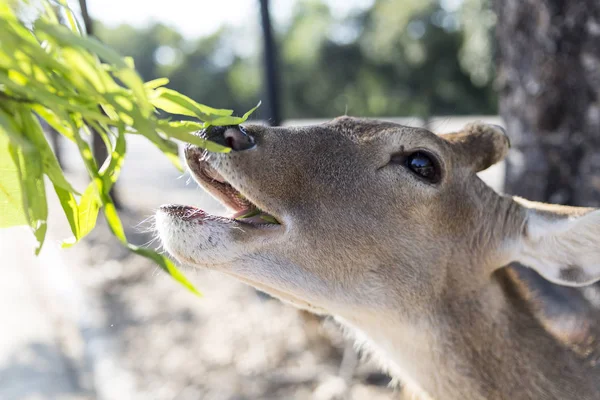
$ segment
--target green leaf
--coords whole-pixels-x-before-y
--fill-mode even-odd
[[[35,102],[29,99],[36,99],[35,103],[47,105],[45,106],[53,105],[53,107],[62,107],[67,112],[73,112],[82,114],[84,116],[108,123],[111,123],[111,120],[100,113],[96,105],[93,105],[94,108],[90,108],[91,104],[83,106],[74,102],[56,95],[47,91],[43,86],[33,82],[29,82],[27,86],[18,85],[13,82],[7,77],[0,74],[0,84],[4,84],[9,89],[20,95],[19,98],[24,98],[33,103]]]
[[[69,22],[69,26],[73,32],[77,32],[80,31],[73,13],[70,8],[69,8],[66,0],[58,0],[63,7],[64,10],[67,17],[67,21]]]
[[[115,71],[115,75],[125,84],[131,89],[136,99],[136,106],[145,118],[149,117],[152,113],[153,109],[148,99],[146,90],[140,77],[133,69],[123,69]]]
[[[21,225],[27,225],[27,219],[23,207],[22,193],[20,183],[18,169],[11,156],[9,149],[10,142],[8,136],[0,130],[0,228],[4,228]]]
[[[244,114],[242,117],[228,116],[205,120],[206,123],[215,126],[220,126],[239,125],[245,122],[248,118],[261,104],[260,101],[256,106]]]
[[[100,175],[103,177],[104,183],[108,191],[117,180],[121,170],[123,164],[125,159],[126,147],[126,141],[124,132],[120,132],[117,137],[116,143],[114,148],[110,156],[110,160],[106,168],[100,171]]]
[[[45,2],[43,4],[45,10],[45,14],[44,15],[50,22],[58,24],[59,23],[59,19],[51,5]]]
[[[83,193],[79,201],[77,218],[79,227],[79,230],[74,239],[79,240],[86,236],[96,225],[98,213],[100,208],[100,198],[98,194],[97,186],[95,182],[91,182]]]
[[[9,113],[5,112],[0,105],[0,132],[8,137],[6,139],[11,141],[25,150],[28,150],[32,148],[32,144],[24,137],[20,134],[19,129],[16,124],[13,118]]]
[[[273,224],[278,224],[279,226],[279,221],[277,221],[273,216],[266,214],[264,214],[260,216],[261,219]]]
[[[36,32],[45,33],[49,36],[49,39],[53,39],[62,45],[68,47],[80,47],[85,49],[98,56],[113,65],[118,69],[129,69],[129,67],[121,56],[115,51],[104,45],[94,38],[88,37],[85,38],[75,34],[68,29],[60,25],[52,24],[40,19],[36,21],[34,25]]]
[[[30,150],[25,154],[21,148],[9,143],[9,152],[18,172],[22,196],[23,207],[28,223],[34,234],[38,242],[36,249],[36,255],[40,252],[44,242],[47,228],[47,221],[48,211],[45,188],[43,177],[43,165],[40,157],[34,150]]]
[[[54,129],[70,140],[74,141],[74,134],[72,127],[68,124],[62,122],[69,118],[64,114],[61,119],[56,113],[43,106],[37,104],[32,106],[32,109],[42,118]]]
[[[144,86],[146,89],[153,90],[166,85],[170,82],[168,78],[158,78],[144,83]]]
[[[244,122],[246,121],[253,112],[261,106],[262,102],[260,101],[259,101],[256,106],[251,109],[244,114],[242,118],[243,118]]]
[[[35,24],[36,29],[48,34],[51,38],[55,39],[64,46],[68,47],[83,48],[89,51],[112,64],[115,67],[113,72],[126,86],[130,88],[137,101],[136,104],[141,113],[146,117],[151,114],[152,108],[148,100],[146,90],[140,77],[128,64],[121,56],[113,50],[103,45],[95,39],[90,37],[83,37],[73,34],[63,27],[58,25],[49,24],[42,20],[38,20]]]
[[[73,193],[78,194],[78,193],[65,178],[61,168],[51,147],[47,140],[39,123],[36,117],[32,114],[30,110],[22,108],[20,114],[23,125],[23,129],[31,142],[35,145],[44,165],[44,173],[49,177],[53,184]]]
[[[141,255],[154,261],[166,272],[177,281],[193,293],[199,296],[202,296],[193,285],[175,266],[170,260],[150,249],[144,248],[128,243],[122,225],[115,208],[110,198],[107,198],[104,207],[104,214],[111,230],[126,247],[135,253]]]
[[[155,120],[148,119],[141,115],[139,111],[135,108],[126,111],[120,104],[114,104],[117,109],[121,112],[129,112],[131,116],[136,122],[137,133],[143,135],[148,139],[167,156],[167,157],[181,172],[183,168],[179,157],[179,153],[177,144],[160,136],[157,132],[157,128]]]
[[[231,151],[231,149],[213,142],[199,137],[190,133],[197,131],[196,126],[203,126],[203,125],[191,122],[189,123],[181,122],[159,121],[158,126],[159,130],[165,133],[168,137],[180,140],[184,142],[193,144],[199,147],[204,148],[209,151],[227,153]]]
[[[125,233],[121,222],[113,202],[109,195],[105,194],[102,198],[103,205],[105,218],[107,221],[112,232],[123,244],[127,245],[127,241]]]
[[[73,244],[81,238],[79,222],[79,211],[77,202],[74,195],[69,191],[64,189],[57,185],[53,185],[56,193],[69,224],[71,230],[74,236]]]
[[[219,116],[228,116],[232,114],[233,110],[216,109],[200,104],[188,97],[184,95],[167,88],[160,88],[155,90],[151,99],[151,103],[156,107],[170,113],[190,116],[195,117],[203,121]]]
[[[237,217],[236,219],[241,219],[253,217],[261,213],[260,209],[254,208],[247,213],[243,215]]]
[[[105,81],[100,75],[105,72],[97,68],[97,60],[95,60],[86,53],[81,52],[71,48],[66,48],[61,51],[64,59],[73,69],[75,73],[70,74],[72,79],[80,78],[81,81],[86,80],[91,85],[93,89],[100,93],[104,93],[107,89],[104,85]]]
[[[38,253],[44,241],[48,213],[44,177],[49,176],[74,236],[65,243],[65,247],[85,237],[95,226],[101,208],[114,235],[133,251],[157,262],[162,268],[194,293],[199,293],[168,259],[152,251],[128,244],[124,229],[109,192],[118,177],[126,154],[126,133],[139,134],[151,141],[181,170],[181,165],[176,140],[196,145],[215,152],[229,152],[228,148],[199,137],[192,133],[213,125],[234,125],[244,122],[256,107],[241,117],[232,117],[233,111],[217,109],[198,103],[190,98],[165,87],[169,79],[163,78],[144,83],[137,72],[131,58],[124,58],[95,39],[81,36],[79,26],[65,0],[41,1],[44,11],[31,30],[20,22],[13,9],[0,0],[0,140],[0,211],[0,227],[28,223],[38,240]],[[65,177],[39,122],[38,115],[58,132],[76,144],[91,181],[77,202],[77,193]],[[89,145],[90,127],[95,130],[106,144],[110,155],[99,168]],[[200,121],[160,121],[158,108],[167,112],[194,117]],[[61,26],[54,10],[55,4],[60,4],[70,29]]]
[[[79,135],[75,135],[74,137],[80,153],[81,158],[90,176],[94,179],[100,179],[99,174],[98,167],[96,161],[93,156],[92,150],[89,144],[85,141]],[[83,129],[89,132],[89,128],[85,125]],[[97,187],[101,187],[100,183]],[[73,125],[75,124],[71,121],[70,121]],[[74,127],[73,130],[77,130]]]
[[[193,121],[178,121],[158,120],[158,127],[167,129],[171,131],[176,130],[180,132],[189,133],[196,132],[204,129],[206,126],[205,124]]]
[[[157,264],[166,272],[174,278],[174,279],[185,287],[194,294],[201,297],[201,294],[194,286],[176,267],[169,259],[164,256],[159,254],[152,250],[129,244],[127,247],[133,252],[140,255],[153,260]]]

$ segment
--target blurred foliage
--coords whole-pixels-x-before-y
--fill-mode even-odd
[[[352,12],[340,13],[325,0],[297,0],[288,23],[276,23],[279,52],[283,110],[285,118],[305,118],[332,117],[346,113],[359,116],[412,116],[482,114],[496,114],[496,95],[493,89],[492,30],[496,19],[486,0],[376,0],[367,7],[356,7]],[[168,75],[173,89],[220,107],[249,108],[262,96],[262,72],[259,41],[258,14],[249,16],[248,26],[242,31],[227,27],[201,40],[186,40],[175,29],[159,24],[141,28],[122,26],[111,28],[98,24],[97,30],[99,38],[125,55],[132,56],[143,78],[147,80]],[[254,47],[248,50],[248,31],[251,27]]]
[[[135,253],[150,258],[175,279],[193,292],[199,293],[166,256],[129,243],[110,192],[119,175],[126,153],[126,134],[141,135],[157,146],[175,165],[181,169],[176,140],[191,143],[211,151],[226,152],[230,149],[196,136],[193,132],[213,126],[241,124],[257,107],[240,117],[233,116],[233,110],[210,108],[166,87],[169,79],[161,78],[144,83],[135,70],[131,59],[122,57],[93,38],[82,36],[75,17],[64,1],[60,3],[45,1],[35,3],[39,8],[31,8],[29,1],[0,3],[0,228],[28,224],[37,240],[36,255],[40,252],[47,233],[48,210],[45,176],[51,182],[74,236],[63,244],[68,247],[83,238],[94,228],[101,209],[112,232],[122,244]],[[64,137],[76,144],[91,181],[81,194],[68,182],[40,124],[40,118]],[[109,151],[107,160],[94,160],[89,142],[92,129],[100,136]],[[175,121],[156,117],[159,111],[191,117],[196,121]],[[20,16],[30,12],[34,18],[26,21]]]

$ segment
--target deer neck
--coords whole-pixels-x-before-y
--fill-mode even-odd
[[[408,321],[405,315],[392,318],[388,315],[371,314],[340,321],[354,328],[357,341],[369,349],[375,358],[409,391],[414,393],[418,399],[446,400],[493,399],[600,399],[600,387],[597,382],[598,374],[585,367],[572,352],[548,334],[538,322],[523,302],[519,302],[505,287],[504,277],[500,277],[472,297],[446,302],[439,311]]]

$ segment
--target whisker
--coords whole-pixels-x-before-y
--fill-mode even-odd
[[[138,224],[134,225],[136,232],[143,233],[151,233],[156,231],[156,221],[154,213],[153,215],[149,215],[141,221]]]

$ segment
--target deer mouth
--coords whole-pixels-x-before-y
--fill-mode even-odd
[[[208,161],[204,152],[200,152],[197,148],[187,149],[186,152],[188,166],[195,180],[209,193],[231,211],[230,215],[226,217],[212,215],[197,207],[181,205],[164,205],[159,208],[172,216],[188,222],[201,222],[206,220],[239,223],[248,226],[268,228],[281,225],[280,219],[273,214],[261,208],[249,200],[243,193],[224,178]]]

